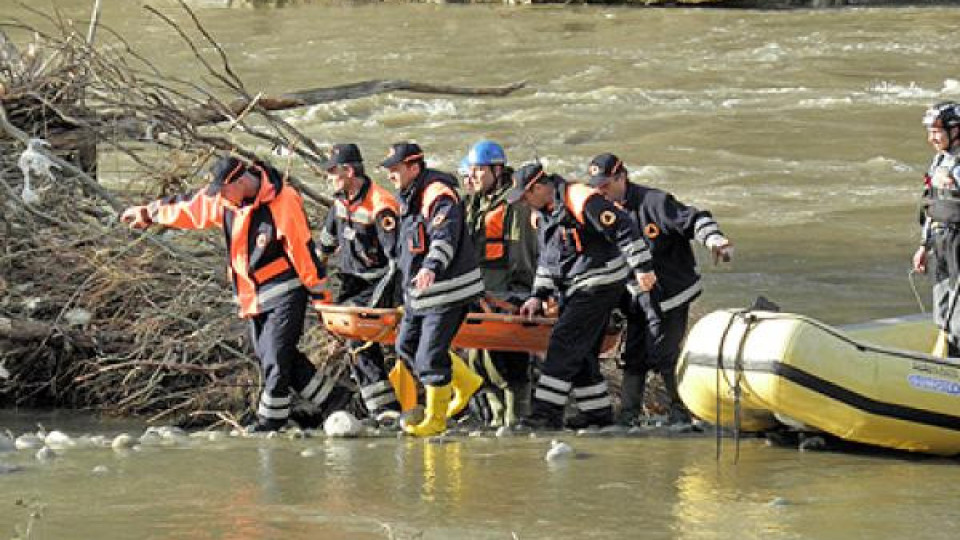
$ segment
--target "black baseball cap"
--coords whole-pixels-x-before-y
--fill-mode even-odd
[[[208,169],[208,174],[211,179],[207,189],[207,195],[214,196],[220,192],[223,186],[235,180],[244,174],[247,170],[247,164],[242,160],[232,156],[222,156]]]
[[[589,179],[588,182],[590,186],[597,187],[609,181],[610,177],[624,170],[623,163],[618,157],[611,153],[604,153],[596,156],[592,159],[588,168]]]
[[[404,162],[414,161],[419,159],[423,159],[423,151],[416,143],[406,142],[400,142],[391,145],[386,158],[380,165],[385,168],[391,167],[399,163]]]
[[[512,185],[505,197],[508,203],[513,204],[522,199],[527,190],[535,183],[546,176],[540,163],[531,163],[523,166],[512,174]]]
[[[362,163],[363,161],[361,153],[358,146],[352,143],[346,143],[342,144],[335,144],[332,148],[329,156],[319,167],[325,170],[329,170],[336,166],[351,163]]]

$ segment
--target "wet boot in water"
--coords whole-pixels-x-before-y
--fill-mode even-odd
[[[565,425],[566,428],[575,430],[586,429],[592,427],[602,428],[614,424],[614,418],[612,408],[609,408],[587,413],[582,412],[566,420]]]
[[[451,364],[451,381],[452,397],[449,402],[448,408],[446,412],[446,417],[454,417],[466,408],[471,398],[481,387],[483,383],[483,378],[471,369],[457,354],[450,352]]]
[[[452,385],[440,386],[425,385],[426,399],[425,415],[422,423],[404,427],[404,431],[409,434],[420,437],[428,437],[443,434],[446,430],[447,412],[452,396]]]
[[[492,390],[485,390],[483,394],[488,406],[490,415],[489,424],[490,427],[498,428],[504,425],[505,417],[505,406],[503,400],[502,402],[496,391],[491,389]]]
[[[263,418],[258,416],[254,422],[244,428],[246,433],[267,433],[280,431],[286,427],[287,423],[287,419],[271,419]]]
[[[621,381],[621,410],[618,418],[617,423],[624,426],[631,426],[636,424],[643,411],[643,402],[645,387],[646,374],[641,374],[624,372]]]

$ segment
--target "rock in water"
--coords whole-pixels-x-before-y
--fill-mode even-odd
[[[76,445],[73,439],[61,431],[54,430],[48,433],[45,438],[44,441],[47,446],[53,449],[64,449],[72,447]]]
[[[349,413],[345,411],[336,411],[329,416],[324,423],[324,432],[331,437],[357,437],[362,432],[363,427],[359,420]]]
[[[132,448],[137,441],[131,436],[128,434],[124,433],[115,437],[111,443],[111,447],[115,450],[124,450]]]
[[[15,440],[15,446],[18,450],[33,449],[42,447],[44,443],[43,439],[37,435],[32,433],[28,433],[20,436]]]
[[[556,440],[551,440],[551,447],[546,454],[545,459],[548,461],[553,461],[575,457],[575,451],[570,445],[564,442]]]

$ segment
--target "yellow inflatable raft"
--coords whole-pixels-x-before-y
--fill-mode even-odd
[[[960,363],[926,354],[933,348],[938,332],[928,315],[885,319],[838,329],[800,315],[762,311],[726,310],[709,314],[692,327],[678,365],[679,392],[684,402],[697,417],[727,427],[739,426],[744,431],[764,431],[783,425],[802,429],[819,430],[846,440],[902,450],[945,455],[960,455]]]

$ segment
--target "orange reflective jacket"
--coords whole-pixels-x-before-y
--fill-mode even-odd
[[[487,213],[484,217],[485,233],[485,244],[484,257],[487,262],[492,262],[500,260],[506,256],[505,222],[508,205],[502,202],[497,208]]]
[[[284,302],[292,291],[305,287],[314,298],[320,298],[324,292],[321,281],[324,276],[323,268],[317,257],[301,197],[297,191],[284,183],[281,175],[274,168],[258,163],[250,168],[250,173],[260,175],[260,189],[253,202],[236,207],[220,196],[207,196],[205,187],[188,197],[176,197],[153,202],[148,207],[153,222],[178,229],[203,229],[220,227],[224,230],[228,253],[228,275],[233,285],[241,317],[249,317],[270,309]]]

